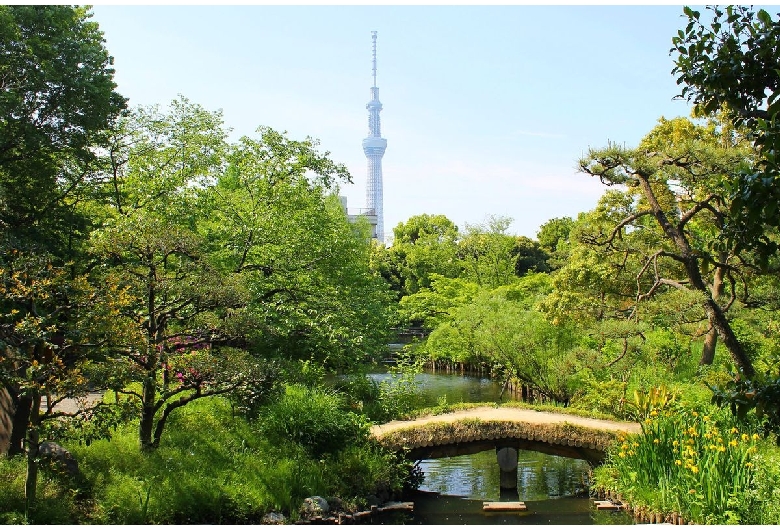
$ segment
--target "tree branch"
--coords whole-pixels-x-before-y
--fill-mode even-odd
[[[704,209],[706,209],[712,212],[718,220],[718,221],[722,226],[723,218],[722,213],[712,206],[709,202],[715,199],[720,199],[719,195],[712,193],[705,199],[697,203],[694,207],[681,215],[680,221],[678,224],[678,230],[682,231],[684,227],[696,214]]]

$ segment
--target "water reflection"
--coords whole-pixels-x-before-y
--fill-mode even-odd
[[[499,470],[495,451],[485,451],[480,453],[446,458],[423,460],[420,465],[425,475],[421,490],[486,501],[500,500]],[[518,493],[521,500],[540,500],[556,497],[572,496],[587,491],[588,463],[583,461],[530,451],[518,451]]]
[[[414,375],[414,380],[420,395],[422,406],[436,406],[440,398],[445,398],[448,404],[484,402],[497,402],[501,393],[501,384],[487,377],[440,373],[425,372]],[[368,376],[379,382],[390,380],[399,376],[389,373],[372,373]],[[508,395],[504,395],[505,401]]]
[[[584,461],[529,451],[518,451],[518,488],[516,493],[500,489],[500,472],[494,450],[471,455],[425,460],[420,463],[426,477],[419,492],[406,500],[416,503],[412,513],[390,512],[378,517],[372,522],[382,524],[572,524],[577,525],[602,524],[633,524],[632,518],[621,512],[597,512],[588,496],[586,483],[589,467]],[[460,375],[453,373],[425,373],[415,375],[415,381],[423,396],[421,406],[434,406],[443,395],[449,404],[464,402],[498,402],[502,385],[486,377]],[[526,502],[529,511],[509,513],[483,512],[482,501],[499,501],[520,500]],[[396,376],[388,373],[375,372],[369,375],[379,382]],[[503,401],[507,401],[510,396],[505,395]]]
[[[416,503],[414,513],[397,514],[377,522],[396,524],[478,524],[482,525],[503,524],[576,524],[632,524],[632,519],[624,513],[596,512],[587,494],[588,464],[583,461],[528,451],[518,451],[518,490],[510,495],[500,489],[500,478],[495,451],[486,451],[480,453],[447,458],[425,460],[420,463],[426,476],[419,493],[408,499]],[[482,501],[493,501],[520,500],[526,503],[528,511],[507,513],[483,512]]]

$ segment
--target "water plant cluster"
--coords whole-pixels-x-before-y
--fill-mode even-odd
[[[621,499],[636,509],[644,509],[665,515],[677,514],[685,520],[700,524],[778,524],[777,511],[772,507],[780,498],[777,479],[773,478],[775,461],[770,457],[778,451],[773,445],[756,432],[755,425],[738,424],[732,416],[723,410],[679,405],[662,410],[652,409],[642,423],[642,433],[621,436],[610,450],[606,463],[594,472],[596,490],[619,492]]]

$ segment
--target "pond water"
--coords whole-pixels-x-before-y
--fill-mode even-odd
[[[495,450],[475,454],[446,458],[422,460],[420,466],[424,474],[424,480],[419,492],[406,500],[415,502],[415,511],[408,513],[392,512],[377,518],[374,522],[388,524],[579,524],[633,524],[633,519],[624,513],[608,512],[597,512],[587,494],[589,464],[584,461],[529,451],[518,451],[518,487],[516,492],[501,489],[499,483],[500,474]],[[502,386],[486,377],[466,376],[450,373],[433,373],[427,372],[414,377],[428,406],[436,405],[441,396],[446,396],[447,403],[491,401],[498,401]],[[527,511],[511,513],[485,513],[482,508],[483,501],[500,501],[518,500],[526,502]],[[393,376],[382,371],[370,375],[373,379],[384,380]],[[507,401],[510,397],[505,395],[501,401]]]
[[[497,402],[501,393],[501,384],[487,377],[464,375],[442,372],[425,372],[415,375],[414,380],[420,393],[422,401],[422,406],[435,406],[441,398],[446,398],[447,403],[452,404],[464,402]],[[386,371],[379,371],[384,367],[378,367],[376,371],[368,375],[376,381],[383,381],[398,377]],[[506,393],[501,400],[506,402],[509,397]]]

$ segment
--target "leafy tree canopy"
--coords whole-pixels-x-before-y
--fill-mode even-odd
[[[747,127],[752,140],[760,150],[761,158],[755,165],[743,169],[738,179],[733,179],[728,188],[730,206],[724,235],[735,246],[742,248],[757,248],[765,258],[777,250],[777,242],[765,237],[764,226],[780,227],[780,123],[777,119],[780,108],[780,71],[777,67],[780,42],[780,22],[763,9],[756,11],[746,6],[708,6],[709,17],[687,6],[683,9],[689,23],[673,39],[673,47],[670,52],[677,55],[672,73],[678,76],[677,82],[682,88],[680,96],[696,104],[698,111],[706,115],[712,115],[717,112],[727,112],[737,125]]]
[[[13,245],[42,246],[64,252],[61,234],[78,223],[72,207],[73,202],[94,175],[99,151],[94,148],[106,145],[107,131],[125,106],[125,99],[114,91],[112,60],[105,48],[102,34],[86,8],[66,6],[0,6],[0,80],[0,229],[14,241]]]
[[[628,149],[612,145],[600,150],[592,150],[580,163],[583,172],[598,177],[607,185],[621,184],[627,187],[625,198],[629,200],[624,213],[613,221],[612,228],[591,238],[590,243],[608,249],[626,252],[621,269],[636,260],[635,301],[631,315],[634,319],[642,302],[671,289],[691,290],[699,294],[710,326],[730,352],[736,365],[749,377],[753,372],[752,364],[730,326],[725,314],[738,296],[736,278],[744,274],[740,264],[746,260],[738,249],[722,245],[729,203],[728,186],[751,158],[752,152],[731,135],[731,129],[720,130],[710,125],[697,127],[683,119],[662,120],[657,127],[643,139],[638,148]],[[728,278],[731,287],[728,299],[722,287],[723,278]],[[706,273],[715,271],[712,285],[707,284]],[[635,243],[624,245],[623,240]]]
[[[461,271],[461,266],[458,260],[458,245],[459,234],[458,227],[444,215],[420,214],[400,223],[394,229],[394,241],[388,252],[385,276],[400,287],[402,295],[412,294],[431,285],[432,275],[437,274],[451,278],[457,277]]]

